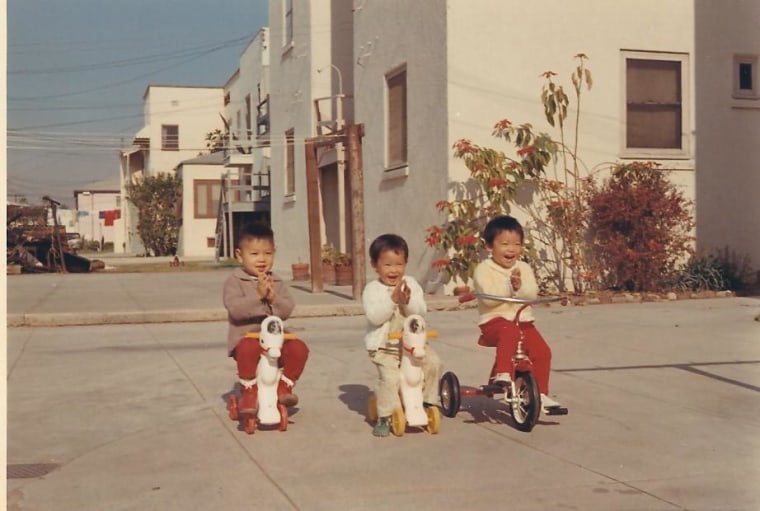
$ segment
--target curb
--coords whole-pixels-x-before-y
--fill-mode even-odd
[[[169,310],[118,312],[33,313],[25,314],[7,314],[7,327],[44,327],[134,324],[164,323],[207,322],[227,321],[227,313],[224,308],[201,310]],[[317,305],[308,305],[296,306],[290,318],[303,318],[364,315],[362,303],[356,303]],[[429,304],[429,310],[455,310],[463,308],[452,300],[436,300]]]

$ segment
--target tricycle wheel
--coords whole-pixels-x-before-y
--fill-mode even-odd
[[[243,414],[243,423],[244,431],[248,434],[254,434],[256,427],[256,415],[246,413],[248,414]]]
[[[367,409],[367,416],[370,422],[375,423],[378,419],[377,402],[377,398],[374,393],[370,393],[368,398]]]
[[[441,420],[440,412],[438,408],[434,406],[429,406],[426,410],[428,421],[428,432],[432,434],[436,434],[439,432]]]
[[[228,400],[227,407],[230,420],[237,421],[239,418],[238,405],[238,401],[236,395],[231,395]]]
[[[406,421],[404,411],[400,408],[395,408],[391,416],[391,429],[392,433],[396,436],[401,436],[405,433],[406,425]]]
[[[540,412],[541,402],[539,390],[534,377],[530,372],[517,372],[515,376],[515,386],[516,394],[512,397],[512,401],[511,405],[513,418],[516,424],[517,429],[524,432],[530,432],[538,420]]]
[[[445,416],[452,418],[456,416],[459,410],[461,398],[460,393],[460,386],[457,376],[452,372],[446,372],[442,377],[439,384],[439,395],[441,403],[441,408]]]
[[[280,413],[280,422],[278,426],[278,431],[286,431],[288,424],[288,411],[286,406],[282,404],[278,404],[278,409]]]

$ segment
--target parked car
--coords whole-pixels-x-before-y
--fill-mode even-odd
[[[80,250],[82,247],[82,239],[80,233],[66,233],[67,242],[70,249],[73,250]]]

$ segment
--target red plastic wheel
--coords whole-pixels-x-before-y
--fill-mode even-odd
[[[280,413],[280,422],[278,428],[279,431],[286,431],[288,424],[288,414],[287,407],[282,404],[278,404],[278,409]]]
[[[244,414],[243,419],[244,425],[244,431],[248,434],[254,434],[256,427],[256,416],[253,414]]]
[[[228,400],[227,407],[230,419],[236,422],[239,418],[238,405],[238,401],[236,395],[231,395]]]

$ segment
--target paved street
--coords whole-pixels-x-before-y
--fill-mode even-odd
[[[363,319],[359,316],[293,319],[289,324],[311,347],[310,361],[296,390],[302,401],[292,412],[287,432],[259,431],[249,437],[227,415],[224,402],[234,383],[234,363],[224,356],[225,322],[214,322],[9,328],[8,333],[8,469],[51,470],[46,476],[8,480],[8,509],[29,511],[265,509],[270,510],[434,510],[445,509],[598,510],[760,510],[760,328],[760,299],[723,298],[669,302],[537,309],[538,324],[554,350],[551,394],[571,409],[567,417],[544,417],[530,434],[512,428],[501,404],[483,397],[464,397],[462,411],[453,419],[444,418],[439,435],[408,431],[403,437],[373,438],[366,416],[366,400],[375,372],[362,347]],[[434,341],[447,370],[456,372],[463,386],[482,384],[494,352],[476,345],[476,311],[431,312],[427,321],[441,336]]]

